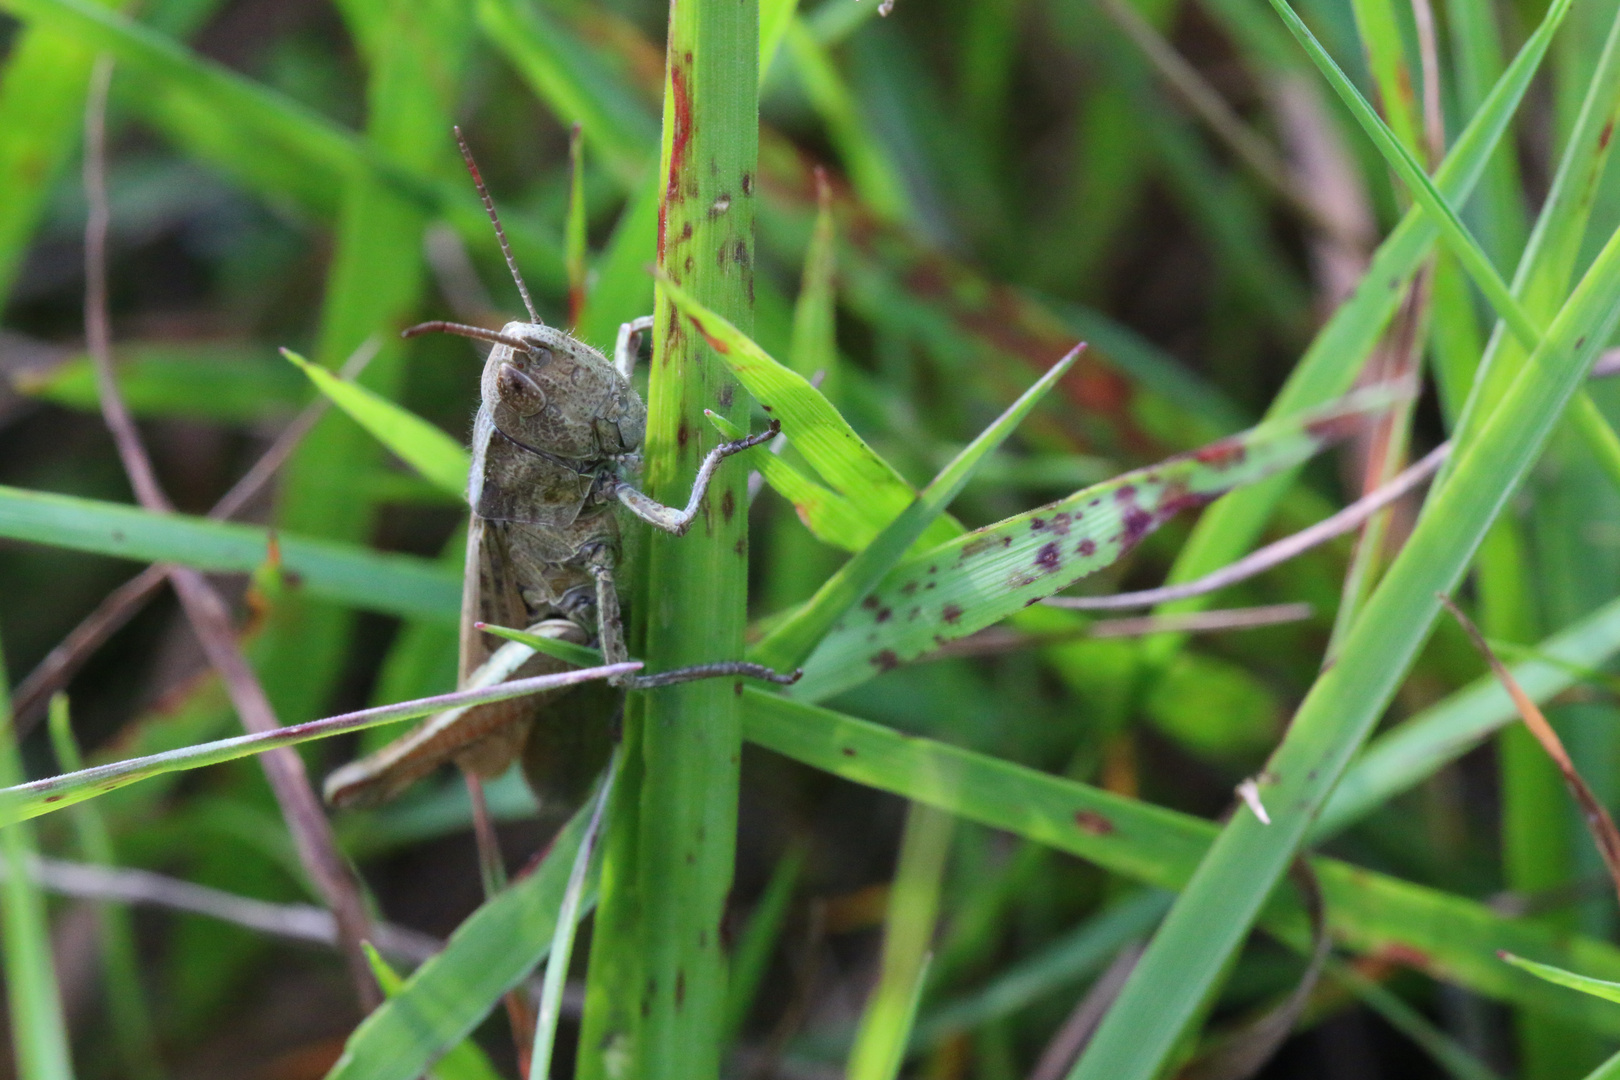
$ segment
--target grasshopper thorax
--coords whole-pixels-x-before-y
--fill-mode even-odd
[[[538,452],[585,463],[602,463],[638,451],[644,434],[646,415],[641,399],[603,354],[556,328],[534,323],[508,322],[501,336],[529,343],[527,351],[496,343],[487,359],[482,378],[481,395],[497,430],[515,443]]]

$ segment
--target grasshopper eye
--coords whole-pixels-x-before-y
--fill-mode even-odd
[[[498,371],[496,384],[498,393],[503,403],[521,416],[529,416],[539,412],[545,408],[547,400],[544,390],[527,375],[511,364],[503,364]]]

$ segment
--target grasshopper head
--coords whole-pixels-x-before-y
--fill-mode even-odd
[[[638,450],[645,429],[645,407],[636,393],[603,354],[558,329],[534,323],[511,322],[502,329],[502,336],[529,343],[526,352],[501,343],[494,346],[485,365],[481,385],[482,398],[498,430],[518,443],[565,458],[593,463]]]

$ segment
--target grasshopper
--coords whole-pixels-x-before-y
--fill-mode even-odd
[[[702,461],[687,505],[680,509],[663,505],[635,488],[647,411],[630,382],[641,337],[652,326],[650,316],[621,326],[613,360],[538,317],[477,167],[458,128],[455,134],[530,318],[495,331],[455,323],[429,322],[404,330],[404,337],[441,331],[493,343],[481,378],[481,402],[474,425],[468,500],[471,507],[460,626],[459,685],[503,681],[488,670],[494,650],[477,624],[528,628],[529,633],[582,645],[599,645],[607,664],[628,659],[615,574],[621,555],[619,515],[622,511],[675,535],[682,535],[696,516],[712,476],[725,458],[771,439],[780,427],[718,446]],[[432,716],[413,732],[328,776],[324,797],[334,806],[368,806],[390,799],[449,760],[484,780],[500,775],[517,758],[542,804],[575,805],[607,757],[618,693],[704,678],[743,675],[785,684],[798,678],[738,660],[708,664],[651,675],[630,674],[545,695],[480,705]],[[563,661],[537,652],[505,678],[529,677],[569,668]]]

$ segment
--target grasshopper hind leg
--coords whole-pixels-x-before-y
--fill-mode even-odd
[[[609,678],[608,683],[632,690],[642,690],[711,678],[738,676],[755,678],[781,685],[788,685],[797,681],[803,672],[781,673],[763,665],[742,661],[723,661],[692,666],[650,675],[631,674]],[[618,596],[609,557],[602,555],[589,562],[589,569],[597,584],[597,611],[600,643],[604,661],[610,664],[627,661],[628,654]]]

